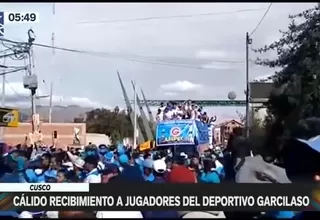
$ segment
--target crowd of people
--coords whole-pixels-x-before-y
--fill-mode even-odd
[[[158,122],[163,121],[173,120],[186,119],[200,120],[206,123],[210,124],[210,122],[215,121],[213,117],[210,118],[207,113],[207,112],[203,110],[203,107],[198,105],[190,100],[181,103],[171,102],[166,103],[162,102],[159,107],[157,113],[156,119]]]
[[[8,148],[3,142],[1,146],[2,158],[1,156],[0,182],[5,183],[53,183],[76,182],[96,183],[121,182],[142,182],[146,181],[154,183],[195,183],[199,182],[212,183],[220,183],[224,177],[224,172],[220,154],[215,152],[207,155],[202,158],[197,155],[189,156],[182,152],[178,155],[174,155],[169,149],[163,150],[139,152],[131,148],[126,147],[121,144],[117,145],[116,150],[104,145],[97,146],[93,145],[88,146],[83,150],[79,150],[71,148],[66,151],[48,147],[29,147],[19,145],[13,148],[8,153]],[[140,216],[144,218],[175,218],[182,215],[178,212],[141,212]],[[117,213],[122,217],[126,217],[126,212],[97,212],[96,217],[111,218]],[[40,213],[50,218],[56,218],[62,215],[57,212]],[[13,213],[23,218],[26,216],[32,216],[32,213],[21,212],[23,213]],[[7,214],[9,213],[5,211],[0,211],[0,215]]]
[[[227,148],[223,152],[217,147],[205,150],[202,154],[188,155],[183,152],[176,153],[173,148],[166,149],[156,148],[144,151],[139,151],[118,143],[115,148],[104,145],[97,146],[91,145],[79,150],[72,148],[66,150],[44,147],[18,145],[10,148],[4,143],[0,143],[0,183],[61,183],[70,182],[103,183],[107,184],[111,182],[150,182],[155,184],[176,183],[191,183],[224,184],[224,182],[245,183],[294,183],[298,181],[310,182],[319,181],[320,137],[307,136],[303,139],[298,139],[294,137],[283,143],[281,159],[276,158],[269,160],[253,151],[250,140],[246,138],[238,131],[231,134]],[[24,218],[28,218],[40,216],[50,218],[76,217],[83,218],[89,216],[98,218],[223,218],[244,216],[247,218],[260,217],[261,213],[244,213],[212,211],[205,212],[155,211],[140,212],[110,211],[100,211],[93,213],[65,211],[55,212],[42,212],[32,213],[0,210],[0,216],[10,216]],[[280,211],[281,212],[267,212],[262,216],[271,216],[277,218],[297,218],[303,216],[311,215],[309,211],[300,213]],[[307,162],[300,158],[308,158]]]

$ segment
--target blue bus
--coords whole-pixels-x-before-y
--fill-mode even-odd
[[[156,127],[156,145],[158,150],[165,149],[171,149],[174,154],[177,155],[183,152],[191,156],[197,154],[199,154],[209,147],[209,142],[208,125],[200,121],[196,120],[192,120],[174,120],[159,122]]]

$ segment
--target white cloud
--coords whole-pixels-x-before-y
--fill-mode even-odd
[[[164,92],[163,95],[171,97],[174,96],[179,95],[177,93],[173,92]]]
[[[24,88],[22,82],[13,82],[9,83],[6,83],[5,90],[5,105],[8,106],[26,106],[30,105],[30,90]],[[109,107],[99,102],[95,101],[94,101],[87,97],[72,97],[57,95],[53,95],[52,98],[53,105],[60,105],[64,106],[69,105],[78,105],[84,107]],[[37,100],[37,104],[44,105],[49,105],[49,97],[38,99]],[[39,88],[37,91],[37,96],[44,96],[48,95],[48,93],[43,91]],[[0,91],[2,91],[2,85],[0,85]]]
[[[201,90],[204,86],[200,84],[195,84],[188,81],[176,81],[176,82],[164,84],[163,83],[160,87],[163,91],[168,92],[179,92],[196,91]]]
[[[231,52],[219,50],[200,50],[196,53],[195,57],[199,60],[203,60],[207,62],[209,63],[207,63],[202,65],[202,68],[211,69],[223,70],[232,69],[236,69],[243,63],[234,63],[218,62],[221,61],[240,61],[239,58],[239,54],[238,54]],[[213,60],[212,61],[212,62],[209,61]]]
[[[222,58],[226,58],[228,55],[228,53],[224,51],[220,51],[216,50],[216,51],[205,50],[201,50],[197,52],[196,55],[197,58],[202,59]]]
[[[206,64],[202,65],[203,68],[210,69],[226,70],[233,69],[237,69],[238,66],[236,66],[233,64],[231,65],[227,63],[220,63],[213,62]]]
[[[133,95],[130,80],[138,81],[148,99],[225,99],[230,90],[236,91],[241,100],[245,87],[244,64],[211,63],[215,60],[234,61],[244,61],[245,54],[244,45],[246,31],[251,32],[257,25],[269,3],[191,3],[145,3],[141,4],[119,3],[106,4],[102,3],[63,3],[56,4],[56,14],[52,16],[52,5],[42,3],[27,3],[23,4],[3,3],[0,8],[4,11],[38,11],[41,17],[41,22],[31,24],[7,25],[6,30],[6,38],[16,40],[27,40],[27,30],[32,27],[36,35],[36,43],[51,45],[51,33],[55,32],[55,46],[101,52],[107,55],[99,57],[56,50],[54,56],[52,50],[34,46],[36,69],[39,79],[54,83],[54,104],[68,104],[101,105],[107,103],[112,106],[123,105],[123,98],[116,74],[118,69],[129,94]],[[265,18],[253,36],[253,48],[260,48],[266,43],[270,43],[281,35],[278,30],[287,30],[289,22],[288,15],[301,12],[305,9],[313,7],[317,3],[279,3],[273,5]],[[187,18],[144,20],[117,22],[109,22],[94,24],[80,24],[79,21],[109,21],[151,17],[161,17],[177,15],[200,14],[218,13],[214,15],[202,16],[192,16]],[[184,68],[151,64],[149,60],[162,60],[187,66],[206,67],[202,69]],[[250,79],[274,71],[264,67],[258,68],[251,64],[250,71]],[[21,81],[23,73],[8,74],[9,83]],[[256,9],[265,8],[264,10],[237,13],[219,14],[223,12],[229,12],[246,9]],[[172,89],[172,85],[163,89],[158,85],[174,84],[178,80],[182,89]],[[183,80],[201,85],[211,85],[202,89],[191,87]],[[22,61],[12,61],[8,58],[7,64],[19,66],[24,65]],[[29,91],[23,89],[19,83],[18,92],[24,93],[28,97]],[[212,110],[224,112],[233,110],[225,107]],[[257,54],[250,51],[250,59],[255,60]],[[270,59],[277,55],[265,54]],[[40,101],[47,104],[49,100],[45,99]],[[22,103],[17,98],[14,103]],[[40,95],[46,94],[46,88]],[[266,57],[260,53],[258,57]],[[22,101],[29,105],[30,101]],[[11,93],[9,87],[6,93]],[[132,60],[142,60],[138,62]],[[177,92],[177,96],[172,95]]]

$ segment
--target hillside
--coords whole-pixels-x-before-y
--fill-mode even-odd
[[[67,106],[53,106],[52,113],[52,122],[73,122],[74,118],[80,116],[78,115],[83,115],[88,111],[92,110],[94,108],[83,107],[75,105],[71,105]],[[39,113],[41,119],[48,120],[48,118],[49,106],[37,106],[37,113]],[[21,121],[27,121],[30,117],[31,113],[31,109],[29,108],[20,108],[21,117]]]

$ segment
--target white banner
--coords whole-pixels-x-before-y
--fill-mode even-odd
[[[35,183],[0,183],[0,188],[1,192],[89,192],[89,183],[39,183],[41,184]]]

